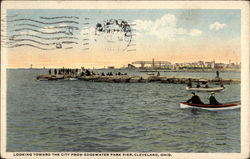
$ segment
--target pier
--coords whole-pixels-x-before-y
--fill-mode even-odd
[[[235,84],[240,83],[240,79],[232,79],[212,78],[200,78],[182,77],[162,76],[140,76],[122,75],[116,76],[118,75],[109,76],[93,75],[89,76],[69,75],[39,75],[38,77],[37,75],[37,80],[42,80],[40,81],[47,80],[78,80],[96,82],[102,82],[121,83],[148,83],[155,82],[173,84],[186,84],[190,81],[191,82],[204,82],[210,84],[222,84],[220,83],[227,84]]]

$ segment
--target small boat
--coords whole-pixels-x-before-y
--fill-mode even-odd
[[[78,78],[69,78],[69,80],[73,81],[78,80]]]
[[[221,91],[225,89],[225,87],[198,87],[200,88],[192,87],[188,87],[187,85],[186,90],[191,91],[205,91],[210,92]]]
[[[180,108],[195,108],[209,110],[227,110],[240,108],[241,104],[241,102],[228,103],[220,104],[222,105],[217,105],[201,104],[194,104],[185,102],[181,102],[180,104]]]

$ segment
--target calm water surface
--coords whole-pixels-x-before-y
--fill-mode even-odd
[[[186,101],[190,96],[190,92],[185,91],[185,85],[177,84],[149,83],[99,83],[80,81],[36,81],[36,75],[44,73],[44,70],[7,70],[7,151],[71,151],[94,152],[133,152],[137,151],[142,152],[240,152],[240,109],[235,110],[215,111],[196,110],[188,109],[180,109],[179,102]],[[226,90],[215,95],[220,102],[235,101],[240,99],[240,84],[226,85]],[[214,77],[215,73],[171,73],[163,72],[164,75],[199,77]],[[229,77],[236,78],[240,78],[240,73],[220,73],[221,77],[227,78]],[[198,93],[204,102],[208,102],[209,93]],[[131,74],[136,74],[136,72],[127,72]]]

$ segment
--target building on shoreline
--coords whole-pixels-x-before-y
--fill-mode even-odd
[[[229,60],[229,63],[221,63],[223,62],[216,63],[215,60],[211,61],[202,61],[190,62],[176,63],[172,64],[171,62],[165,61],[155,61],[153,58],[152,61],[135,61],[131,63],[133,64],[128,64],[128,68],[150,69],[159,69],[178,70],[182,70],[201,69],[218,69],[231,70],[229,69],[235,70],[239,70],[241,67],[241,63],[234,63]],[[139,65],[139,67],[134,66],[136,65]]]

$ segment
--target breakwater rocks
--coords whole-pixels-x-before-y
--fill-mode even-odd
[[[104,82],[123,83],[145,83],[156,82],[174,84],[187,84],[189,81],[194,82],[205,82],[213,84],[221,84],[221,83],[225,84],[229,84],[240,83],[240,79],[227,79],[215,78],[211,79],[207,78],[200,78],[182,77],[178,77],[158,76],[132,76],[128,75],[112,76],[103,76],[97,75],[87,76],[67,75],[39,75],[38,77],[37,75],[37,80],[43,81],[44,80],[79,80],[97,82]]]

